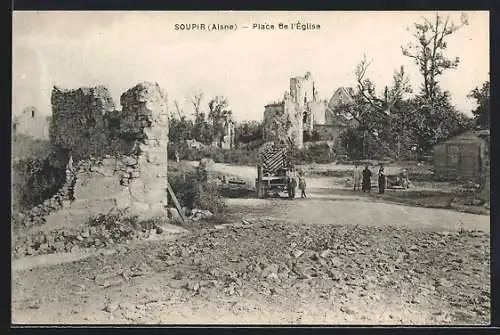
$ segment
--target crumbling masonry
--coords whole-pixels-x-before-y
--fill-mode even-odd
[[[306,131],[312,132],[316,119],[323,120],[327,106],[326,101],[321,101],[318,97],[318,93],[316,89],[312,75],[308,72],[304,77],[294,77],[290,79],[290,91],[285,92],[282,100],[278,102],[266,105],[264,113],[264,141],[283,142],[291,141],[297,148],[303,148],[303,132]]]
[[[80,161],[95,162],[88,168],[101,176],[95,180],[86,180],[81,171],[75,176],[73,195],[75,199],[70,206],[77,209],[95,209],[95,204],[109,204],[108,207],[129,208],[141,216],[150,216],[167,215],[167,195],[166,191],[167,175],[168,118],[166,93],[156,84],[143,82],[123,93],[120,100],[123,110],[117,111],[107,87],[102,86],[72,90],[64,90],[54,87],[52,94],[53,117],[51,127],[51,141],[56,151],[65,152],[65,159],[73,158],[76,167]]]

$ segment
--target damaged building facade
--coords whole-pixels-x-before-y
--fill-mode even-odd
[[[13,118],[12,129],[12,133],[15,135],[23,135],[33,137],[34,139],[49,140],[49,132],[50,116],[43,115],[34,107],[25,107],[21,113]]]
[[[264,140],[267,142],[271,141],[276,142],[288,142],[298,148],[303,148],[306,136],[310,138],[313,133],[317,134],[320,140],[335,142],[342,131],[354,125],[353,121],[347,117],[339,114],[337,108],[351,101],[353,93],[351,89],[341,88],[336,90],[329,101],[319,98],[319,94],[311,73],[307,72],[304,77],[294,77],[290,78],[290,90],[285,93],[281,101],[272,103],[265,106],[263,123],[264,125]]]
[[[94,203],[108,203],[110,208],[129,208],[139,215],[164,215],[167,210],[167,163],[168,123],[167,100],[165,92],[156,84],[143,82],[124,92],[119,100],[123,109],[117,110],[110,93],[106,87],[102,86],[88,88],[68,89],[53,88],[51,99],[53,111],[50,130],[50,138],[54,150],[60,153],[59,157],[69,165],[77,165],[81,162],[94,162],[90,168],[100,176],[91,180],[85,180],[85,175],[77,171],[80,175],[74,177],[74,201],[71,206],[80,209],[93,208]],[[68,172],[76,169],[68,165]]]

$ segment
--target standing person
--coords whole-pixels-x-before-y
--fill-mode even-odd
[[[362,172],[358,165],[358,163],[355,163],[355,167],[353,173],[354,187],[354,191],[359,190],[361,185],[362,176]]]
[[[290,200],[295,198],[295,190],[297,186],[297,185],[295,177],[295,173],[293,169],[291,167],[288,172],[288,192]]]
[[[362,172],[362,188],[363,192],[370,192],[371,190],[371,179],[372,173],[369,169],[368,165],[366,165],[364,170]]]
[[[383,164],[380,164],[380,166],[378,174],[378,180],[379,194],[383,194],[385,190],[386,183],[386,179],[385,172]]]
[[[301,191],[301,198],[307,198],[305,191],[306,189],[306,182],[302,172],[300,172],[298,178],[298,184],[299,188]]]
[[[179,163],[179,153],[176,149],[175,154],[176,162]]]

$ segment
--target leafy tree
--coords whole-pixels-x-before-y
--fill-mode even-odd
[[[417,96],[409,102],[413,106],[410,110],[408,121],[408,125],[413,130],[418,147],[417,147],[419,155],[423,155],[429,152],[436,143],[451,136],[455,135],[465,130],[470,128],[471,124],[469,119],[463,114],[456,110],[450,103],[450,96],[448,91],[438,95],[439,99],[431,103],[426,97]]]
[[[412,106],[409,110],[409,120],[405,121],[413,129],[418,148],[419,155],[428,153],[434,144],[441,140],[453,135],[470,127],[470,123],[467,117],[459,112],[451,105],[449,92],[443,91],[439,85],[439,78],[446,70],[458,68],[459,62],[459,57],[452,59],[446,56],[447,42],[450,36],[469,23],[466,16],[462,13],[460,25],[454,24],[447,15],[445,19],[436,13],[433,21],[423,17],[423,22],[414,24],[414,33],[415,41],[402,48],[402,54],[414,60],[423,78],[423,82],[420,93],[410,102]]]
[[[475,118],[476,125],[488,129],[490,128],[490,82],[486,80],[481,87],[477,87],[472,90],[468,97],[476,100],[477,105],[478,105],[476,109],[472,111]]]
[[[185,117],[187,116],[181,116],[181,118],[171,118],[169,126],[169,140],[173,142],[181,142],[191,138],[193,127],[193,122]]]
[[[236,141],[241,142],[239,143],[247,144],[251,142],[263,139],[263,123],[256,121],[246,121],[237,125],[235,128],[235,135]]]
[[[340,135],[340,141],[343,147],[351,159],[359,159],[363,158],[363,132],[358,129],[353,128],[349,128]]]
[[[352,155],[358,158],[365,157],[371,157],[376,154],[379,156],[391,156],[396,153],[395,143],[401,143],[402,140],[396,136],[393,127],[400,125],[404,109],[400,108],[407,94],[413,92],[407,75],[402,65],[399,70],[394,72],[393,81],[390,87],[385,87],[382,96],[377,95],[375,85],[370,79],[366,77],[366,72],[372,62],[367,60],[365,55],[355,69],[355,73],[357,84],[357,90],[353,98],[354,102],[350,104],[339,107],[338,114],[348,114],[358,122],[358,126],[345,133],[341,141],[345,149]]]
[[[193,122],[187,118],[183,111],[180,107],[177,101],[174,101],[175,113],[171,113],[169,120],[169,140],[176,143],[181,142],[187,139],[190,139],[193,127]]]
[[[456,69],[459,63],[459,57],[453,59],[449,58],[444,54],[447,48],[447,39],[461,28],[468,24],[467,16],[462,13],[461,22],[458,26],[452,22],[448,15],[445,19],[436,13],[433,22],[423,16],[423,23],[414,23],[415,30],[413,34],[417,42],[412,42],[402,48],[402,54],[413,59],[423,77],[422,95],[431,101],[439,99],[439,78],[445,70],[452,69]]]
[[[212,143],[213,139],[213,133],[211,125],[206,119],[205,113],[200,112],[196,115],[191,133],[191,137],[200,142],[208,145]]]
[[[228,108],[228,102],[226,98],[222,96],[215,96],[209,103],[209,110],[208,119],[212,127],[213,139],[218,141],[217,142],[220,147],[224,141],[225,131],[228,122],[232,122],[232,112]]]

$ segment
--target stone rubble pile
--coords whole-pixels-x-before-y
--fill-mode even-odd
[[[88,220],[86,225],[78,229],[70,229],[66,228],[45,232],[39,231],[32,235],[18,237],[13,242],[13,254],[14,258],[37,255],[67,252],[74,252],[80,250],[87,250],[91,251],[118,246],[121,244],[128,243],[133,240],[140,240],[148,238],[152,235],[163,233],[162,225],[169,221],[169,219],[140,221],[135,216],[122,216],[119,214],[100,214]]]
[[[282,301],[287,297],[297,297],[319,301],[330,301],[347,311],[353,299],[376,300],[379,294],[390,296],[404,291],[403,304],[425,304],[434,305],[437,301],[449,303],[469,311],[470,320],[486,317],[489,312],[489,234],[480,231],[442,232],[414,231],[400,227],[374,227],[319,225],[301,226],[260,220],[252,223],[231,224],[225,230],[217,227],[213,230],[199,231],[166,245],[159,246],[156,256],[157,261],[150,263],[160,271],[167,269],[172,275],[171,282],[181,282],[180,289],[195,291],[197,295],[210,296],[207,290],[217,290],[217,294],[229,296],[244,296],[256,290],[262,295]],[[137,255],[130,255],[131,259],[137,259]]]

